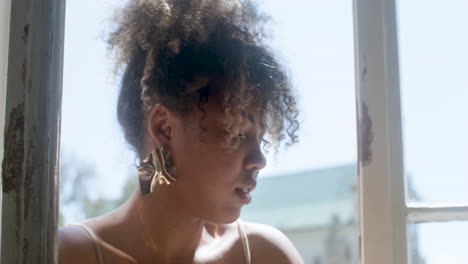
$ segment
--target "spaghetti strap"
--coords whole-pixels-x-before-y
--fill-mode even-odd
[[[251,257],[249,243],[247,235],[245,228],[245,226],[241,219],[239,219],[235,222],[237,222],[238,230],[241,241],[242,242],[245,259],[245,263],[247,264],[251,264]],[[90,236],[93,241],[93,243],[95,248],[98,261],[98,264],[103,264],[104,262],[103,261],[101,245],[101,241],[97,236],[89,227],[84,224],[78,223],[68,224],[78,226],[85,230],[88,235]]]
[[[89,227],[84,224],[78,223],[73,223],[72,225],[78,226],[85,230],[88,235],[90,236],[93,241],[94,246],[95,248],[98,261],[98,264],[103,264],[102,250],[101,248],[100,241],[101,241],[97,236]]]
[[[241,219],[239,219],[237,220],[238,230],[239,234],[241,239],[244,251],[245,260],[246,264],[251,264],[251,257],[249,244],[247,235],[244,224]]]

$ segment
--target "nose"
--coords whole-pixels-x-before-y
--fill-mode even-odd
[[[259,146],[258,146],[253,150],[252,150],[246,158],[244,164],[244,166],[245,170],[250,171],[258,171],[262,169],[266,166],[266,159],[261,150]]]

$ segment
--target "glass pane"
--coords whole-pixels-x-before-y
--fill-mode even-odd
[[[253,192],[253,202],[242,210],[242,218],[249,221],[262,223],[274,226],[284,232],[298,249],[306,263],[328,263],[345,264],[358,263],[358,236],[356,184],[356,165],[346,165],[305,171],[297,173],[292,172],[274,176],[260,178],[257,189]]]
[[[468,241],[468,222],[447,222],[445,223],[434,223],[412,224],[408,226],[408,230],[409,264],[464,264],[468,263],[467,241]]]
[[[457,0],[428,0],[406,1],[399,0],[397,4],[400,64],[401,88],[405,165],[408,182],[410,200],[428,202],[460,202],[468,200],[466,189],[468,182],[468,168],[466,164],[468,160],[468,75],[466,71],[468,67],[468,36],[467,32],[468,18],[465,11],[468,10],[468,2]]]
[[[358,263],[356,164],[357,157],[352,4],[351,0],[329,1],[292,1],[268,0],[261,1],[274,20],[275,37],[271,41],[275,50],[287,65],[298,93],[302,124],[299,133],[300,142],[287,150],[281,149],[276,157],[272,150],[267,156],[268,166],[260,172],[257,188],[253,194],[253,202],[242,211],[241,219],[274,225],[285,233],[297,248],[307,264]],[[120,205],[135,188],[136,181],[134,155],[126,145],[116,119],[115,107],[118,89],[118,80],[112,80],[112,63],[106,56],[106,48],[100,34],[116,2],[111,0],[101,1],[69,1],[67,5],[62,136],[63,149],[62,153],[61,208],[62,224],[78,221],[104,213]]]
[[[274,226],[284,232],[297,248],[307,264],[341,263],[346,264],[358,263],[358,231],[356,205],[356,189],[357,173],[355,163],[357,158],[356,149],[356,118],[355,105],[352,1],[312,1],[292,0],[286,6],[282,0],[270,0],[264,2],[274,19],[277,36],[273,41],[275,47],[289,63],[299,95],[303,121],[300,133],[300,143],[281,153],[276,157],[269,155],[267,167],[261,172],[257,187],[252,196],[252,203],[243,208],[241,217],[247,221],[258,222]]]
[[[135,181],[127,181],[135,169],[134,155],[126,144],[116,118],[116,105],[119,86],[112,73],[113,61],[107,54],[107,50],[103,35],[106,29],[106,21],[111,15],[117,5],[116,1],[104,0],[97,1],[87,0],[85,1],[67,1],[66,10],[64,64],[61,139],[60,210],[60,225],[81,221],[87,218],[96,216],[115,207],[122,196],[128,195],[129,191],[121,187],[127,185],[131,185]]]

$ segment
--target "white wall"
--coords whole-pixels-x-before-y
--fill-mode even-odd
[[[326,259],[326,250],[325,241],[331,229],[325,228],[323,229],[302,230],[292,231],[283,231],[285,234],[291,241],[298,250],[302,257],[305,264],[315,264],[314,261],[317,257],[321,260],[320,264],[327,264]],[[358,264],[358,243],[357,226],[348,225],[346,226],[341,226],[338,230],[340,237],[346,244],[350,246],[351,252],[351,261],[339,264]]]
[[[325,252],[324,243],[323,243],[328,232],[328,229],[320,229],[318,230],[311,230],[299,232],[285,232],[286,235],[291,241],[298,250],[301,255],[303,259],[305,264],[314,264],[313,262],[314,258],[319,257],[323,260],[324,252]]]

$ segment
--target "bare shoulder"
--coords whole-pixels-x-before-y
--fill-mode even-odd
[[[58,259],[59,264],[60,264],[97,263],[97,258],[96,256],[93,242],[86,232],[81,227],[72,225],[68,225],[60,228],[59,231]]]
[[[297,250],[287,237],[282,232],[275,228],[267,225],[248,222],[244,222],[249,241],[250,249],[251,249],[252,263],[273,263],[296,264],[304,264]]]

